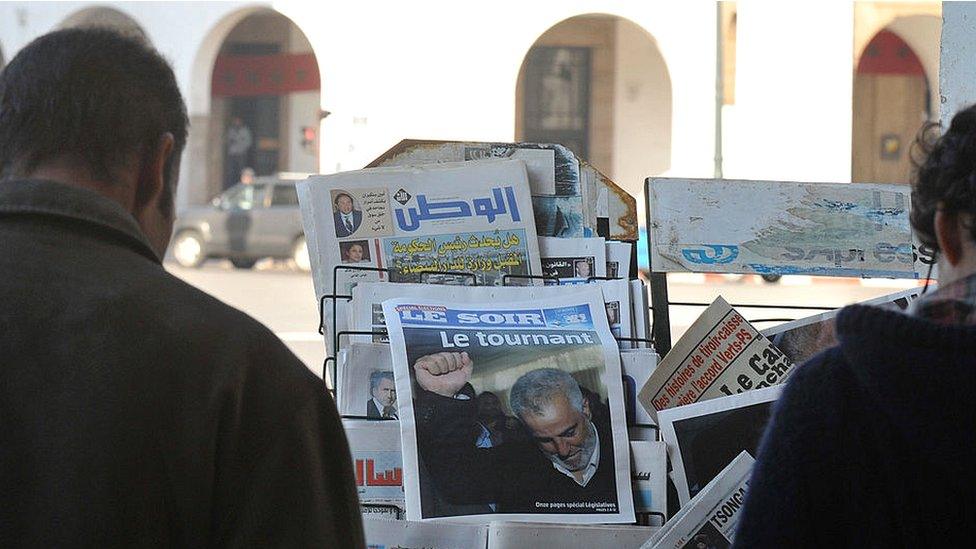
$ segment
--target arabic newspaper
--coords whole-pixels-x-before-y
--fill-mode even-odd
[[[658,415],[662,437],[667,444],[673,470],[672,475],[680,503],[684,505],[693,497],[740,452],[744,450],[755,456],[762,435],[771,413],[773,403],[779,396],[784,386],[779,385],[661,411]]]
[[[631,526],[596,526],[535,524],[494,522],[489,525],[488,549],[522,549],[534,547],[560,547],[637,549],[658,531],[659,527]]]
[[[726,548],[732,545],[738,520],[745,501],[751,470],[754,460],[748,452],[743,451],[736,457],[697,495],[670,520],[664,528],[657,532],[643,547],[650,549],[679,549],[703,547],[708,548]]]
[[[397,297],[425,297],[434,292],[446,301],[459,302],[517,302],[566,295],[567,290],[559,286],[504,286],[466,287],[450,286],[433,288],[424,284],[391,284],[383,282],[364,282],[352,287],[350,306],[350,325],[353,330],[380,332],[387,330],[381,305],[383,301]],[[603,293],[605,306],[612,333],[616,336],[630,337],[630,315],[629,296],[626,291],[626,281],[607,281],[593,280],[590,284],[600,288]],[[353,336],[352,341],[388,342],[388,337],[384,335]],[[619,347],[626,348],[623,341]]]
[[[664,409],[783,383],[793,370],[794,363],[773,345],[723,299],[719,297],[704,311],[663,359],[657,369],[640,391],[639,400],[652,416]]]
[[[538,241],[542,262],[542,271],[544,275],[560,280],[547,280],[545,284],[577,284],[586,283],[589,277],[606,277],[606,248],[604,238],[565,238],[539,237]]]
[[[562,238],[596,236],[596,212],[586,211],[584,198],[586,191],[581,179],[581,164],[573,152],[559,144],[519,143],[432,142],[412,143],[391,157],[382,161],[383,166],[402,166],[477,160],[491,158],[507,158],[525,161],[531,191],[536,230],[539,236],[550,236]],[[595,183],[585,186],[596,188]]]
[[[384,344],[352,342],[340,350],[338,361],[336,399],[340,415],[347,416],[365,417],[371,419],[398,419],[398,412],[392,358],[389,346]]]
[[[771,340],[774,345],[796,364],[800,364],[822,351],[834,346],[838,343],[835,330],[835,319],[840,309],[785,323],[762,331],[763,335]],[[895,310],[907,311],[911,305],[921,294],[922,288],[914,288],[862,302],[863,305],[872,305]]]
[[[363,518],[367,549],[404,549],[408,548],[439,549],[485,549],[488,542],[488,527],[481,525],[432,523],[426,523],[383,519]]]
[[[384,504],[394,505],[401,509],[404,509],[403,472],[399,428],[396,422],[389,421],[383,422],[345,419],[343,423],[352,454],[357,490],[361,505]]]
[[[637,514],[653,512],[667,515],[667,444],[662,441],[631,441],[632,477],[635,500],[635,510]],[[660,517],[650,517],[654,524],[660,524]]]
[[[634,522],[628,446],[618,350],[607,325],[602,293],[596,286],[573,289],[570,295],[517,303],[455,303],[432,298],[401,298],[384,301],[383,310],[389,327],[400,406],[400,424],[403,443],[408,520],[448,517],[486,518],[541,522],[603,523]]]
[[[605,241],[607,262],[606,276],[610,278],[621,278],[625,279],[629,278],[633,245],[628,242]]]
[[[621,350],[620,356],[623,378],[625,401],[625,409],[630,437],[631,440],[654,440],[656,421],[637,400],[637,390],[645,384],[658,365],[659,359],[657,353],[650,349]]]
[[[365,271],[360,268],[387,268],[393,282],[434,282],[453,276],[434,273],[447,271],[472,273],[480,285],[500,285],[504,274],[534,275],[542,273],[525,167],[521,160],[487,160],[411,168],[380,168],[313,177],[297,185],[317,295],[347,294],[353,282],[385,278],[382,273]],[[345,301],[337,302],[339,320],[344,319]],[[326,328],[331,332],[331,309],[326,307]],[[334,352],[332,338],[325,337],[329,355]],[[333,272],[338,265],[337,284],[333,292]]]

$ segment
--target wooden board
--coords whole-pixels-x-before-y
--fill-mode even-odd
[[[920,278],[928,267],[917,260],[909,221],[910,189],[905,185],[653,178],[648,180],[650,209],[649,228],[652,272],[703,272],[904,278]]]

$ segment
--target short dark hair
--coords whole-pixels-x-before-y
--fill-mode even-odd
[[[928,124],[920,131],[915,143],[914,156],[915,172],[913,177],[911,223],[921,243],[938,251],[933,220],[940,204],[943,211],[950,213],[968,213],[976,215],[976,105],[971,105],[954,116],[947,131],[939,137],[939,124]],[[970,237],[976,241],[976,225],[969,227]]]
[[[37,38],[20,51],[0,74],[0,176],[4,179],[26,176],[43,163],[66,154],[91,171],[93,177],[107,183],[114,181],[113,172],[126,165],[130,154],[147,155],[158,146],[160,136],[168,131],[174,136],[175,146],[164,172],[167,187],[163,207],[172,207],[179,158],[185,146],[189,124],[185,105],[171,67],[153,47],[105,28],[72,28],[53,32]]]
[[[349,193],[343,192],[339,192],[341,193],[336,194],[333,201],[333,204],[337,205],[338,203],[339,198],[343,197],[343,196],[347,197],[350,201],[350,202],[354,202],[352,197]]]
[[[394,377],[394,372],[387,370],[375,370],[370,373],[369,382],[370,380],[370,392],[376,389],[381,381],[388,378],[391,382],[395,382]]]

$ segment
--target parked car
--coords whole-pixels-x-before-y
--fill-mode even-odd
[[[175,223],[172,250],[173,258],[183,267],[200,267],[208,258],[228,258],[236,268],[249,269],[260,259],[266,257],[290,259],[299,270],[310,271],[309,255],[303,230],[295,182],[305,178],[306,174],[280,174],[276,176],[259,177],[249,184],[240,183],[228,189],[213,199],[209,205],[190,208],[181,214]]]

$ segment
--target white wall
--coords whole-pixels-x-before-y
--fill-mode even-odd
[[[288,143],[287,166],[288,170],[298,172],[317,173],[319,169],[315,151],[303,146],[301,136],[302,127],[309,126],[318,129],[319,93],[313,92],[294,93],[289,95],[287,108],[288,116],[286,134],[280,138]]]
[[[645,177],[659,175],[669,170],[671,162],[671,84],[666,65],[652,37],[632,22],[619,19],[616,26],[614,105],[614,138],[613,173],[614,181],[636,197],[642,192]]]
[[[737,20],[737,54],[736,105],[726,113],[728,124],[724,129],[725,177],[782,180],[850,182],[851,172],[853,61],[853,10],[847,2],[827,2],[800,4],[789,2],[739,2]]]
[[[943,6],[942,45],[941,51],[942,61],[940,72],[940,118],[943,128],[948,128],[952,118],[958,110],[976,102],[976,3],[968,2],[953,3],[947,1]]]

